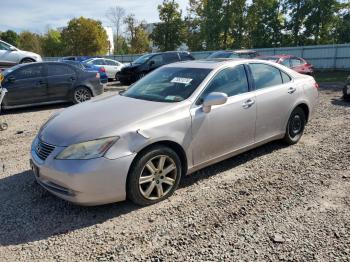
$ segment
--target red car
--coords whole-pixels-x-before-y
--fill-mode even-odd
[[[302,74],[313,75],[314,73],[313,69],[313,65],[312,65],[302,58],[297,57],[292,55],[276,55],[272,56],[263,56],[259,57],[259,59],[271,61],[281,64],[294,70]]]

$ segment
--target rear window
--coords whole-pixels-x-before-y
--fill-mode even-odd
[[[180,60],[178,54],[176,53],[165,53],[164,52],[163,57],[165,61],[165,63],[171,63],[176,62]]]
[[[190,54],[186,53],[180,53],[180,56],[181,60],[194,60],[194,59]]]
[[[278,85],[279,85],[283,83],[281,73],[281,71],[275,67],[266,64],[262,64],[254,63],[255,64],[250,64],[250,66],[255,84],[256,91],[257,90]]]
[[[73,74],[75,73],[73,69],[72,69],[68,66],[64,65],[60,65],[56,64],[50,65],[49,63],[48,68],[48,76],[53,76],[68,75]]]

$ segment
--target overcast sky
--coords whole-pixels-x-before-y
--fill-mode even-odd
[[[19,32],[26,30],[39,33],[45,32],[48,27],[55,28],[65,26],[70,19],[81,16],[97,19],[102,21],[105,26],[110,24],[105,16],[107,8],[118,5],[126,9],[127,13],[134,13],[139,20],[145,19],[148,22],[156,22],[159,20],[157,8],[158,4],[162,3],[162,0],[1,0],[0,9],[0,31],[5,31],[9,29]],[[184,13],[187,6],[188,0],[177,0]]]

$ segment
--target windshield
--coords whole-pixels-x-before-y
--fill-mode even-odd
[[[3,71],[2,74],[5,76],[11,73],[18,68],[22,67],[23,65],[24,64],[19,64],[15,66],[14,66]]]
[[[207,57],[208,59],[215,58],[230,58],[233,53],[232,52],[220,51],[218,52],[216,52],[212,54]]]
[[[144,55],[138,58],[134,61],[131,63],[138,64],[142,64],[146,62],[147,62],[147,61],[150,57],[154,55],[155,54],[147,54],[145,55]]]
[[[121,95],[125,96],[145,100],[161,102],[179,102],[188,98],[202,82],[210,72],[212,69],[194,68],[185,68],[167,67],[163,67],[149,74],[137,82]]]
[[[278,61],[278,58],[274,57],[262,57],[258,59],[269,61],[276,62]]]

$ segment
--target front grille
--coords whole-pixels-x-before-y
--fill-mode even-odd
[[[38,140],[38,142],[35,147],[35,151],[38,157],[42,160],[46,160],[47,158],[52,152],[55,148],[55,146],[47,144],[40,140]]]

